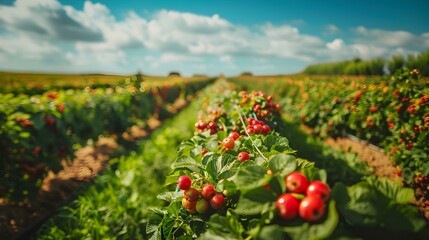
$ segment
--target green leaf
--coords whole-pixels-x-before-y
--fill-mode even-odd
[[[222,216],[217,214],[215,214],[210,217],[210,219],[207,223],[208,229],[199,239],[206,239],[210,240],[213,239],[217,240],[221,239],[230,240],[238,240],[242,239],[243,228],[239,221],[235,217],[231,215],[226,216]]]
[[[30,137],[31,134],[28,132],[20,132],[19,135],[21,138],[26,138]]]
[[[255,165],[250,165],[243,168],[240,168],[237,174],[236,183],[238,188],[244,190],[248,190],[254,188],[256,188],[262,186],[266,183],[267,183],[270,178],[271,177],[267,174],[265,169],[259,166]]]
[[[181,156],[183,157],[179,157],[171,166],[173,170],[188,170],[192,172],[200,173],[200,175],[203,171],[203,168],[201,164],[197,162],[193,159],[187,156]]]
[[[281,240],[285,239],[285,235],[282,231],[280,227],[277,225],[270,225],[262,227],[261,231],[260,231],[258,239],[265,240]]]
[[[253,215],[260,214],[264,211],[268,210],[270,206],[274,204],[276,197],[271,191],[263,187],[258,187],[260,188],[253,189],[246,192],[240,197],[236,210],[236,213],[240,214],[249,215]]]
[[[179,198],[183,197],[183,193],[181,192],[164,192],[166,193],[162,193],[156,196],[158,197],[156,198],[170,202],[175,201]]]
[[[161,224],[162,226],[162,231],[164,238],[168,239],[172,238],[171,234],[174,226],[175,224],[175,219],[165,216],[164,215],[164,219],[163,219]]]
[[[281,154],[276,154],[278,155],[271,156],[269,160],[269,168],[275,173],[279,173],[284,176],[292,172],[296,169],[296,157],[291,155]]]
[[[293,239],[299,240],[302,239],[316,240],[319,239],[325,239],[329,238],[336,228],[338,224],[339,217],[335,207],[335,201],[331,200],[329,204],[327,215],[323,222],[315,224],[304,223],[297,226],[283,227],[283,231],[289,235]]]
[[[378,179],[374,177],[370,177],[363,181],[347,188],[347,192],[344,191],[345,186],[341,184],[336,184],[333,189],[332,196],[337,201],[338,209],[341,214],[350,225],[355,226],[377,227],[393,231],[405,231],[416,232],[420,230],[425,226],[425,221],[420,217],[416,208],[411,205],[409,201],[413,194],[412,192],[398,184],[386,179]]]
[[[307,160],[299,158],[296,159],[297,165],[297,169],[295,170],[302,170],[302,169],[314,167],[315,163],[313,162],[311,162]]]

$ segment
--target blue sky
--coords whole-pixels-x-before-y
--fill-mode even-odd
[[[387,58],[393,55],[415,53],[429,49],[429,0],[365,0],[357,1],[335,0],[316,1],[260,0],[130,0],[126,1],[32,0],[0,0],[0,70],[19,71],[133,74],[139,70],[146,74],[164,75],[172,71],[178,71],[185,75],[202,74],[216,75],[220,74],[235,75],[247,70],[257,74],[275,74],[299,72],[308,65],[319,62],[334,61],[356,58],[368,59],[382,56]]]

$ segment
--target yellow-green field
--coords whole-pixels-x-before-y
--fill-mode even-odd
[[[120,83],[122,81],[128,82],[135,75],[116,75],[94,74],[62,74],[40,73],[24,73],[0,72],[0,87],[8,87],[43,88],[48,86],[53,87],[82,87],[98,85],[112,85]],[[162,77],[154,76],[143,76],[142,77],[145,82],[153,84],[159,84],[166,81],[173,83],[177,81],[206,79],[209,78],[204,76],[198,77],[184,78],[177,76]]]

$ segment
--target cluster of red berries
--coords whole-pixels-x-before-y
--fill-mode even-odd
[[[178,188],[184,191],[184,196],[182,200],[182,205],[188,212],[193,214],[199,212],[197,213],[203,214],[207,212],[211,209],[217,210],[223,208],[225,205],[225,198],[223,194],[217,192],[212,184],[207,184],[202,187],[200,191],[193,187],[192,186],[192,181],[190,177],[186,175],[181,175],[178,180]]]
[[[23,127],[29,127],[33,125],[33,123],[28,119],[26,119],[19,117],[16,120],[16,122],[22,126]]]
[[[250,104],[254,113],[255,113],[257,117],[261,117],[261,118],[269,116],[272,113],[277,113],[277,115],[280,111],[280,105],[277,103],[272,102],[273,97],[272,95],[266,96],[264,92],[260,91],[252,92],[253,93],[248,93],[245,91],[241,91],[239,94],[241,98],[240,101],[240,106],[247,105],[245,104]],[[265,104],[261,103],[265,100]]]
[[[207,130],[210,130],[210,133],[213,134],[217,133],[218,129],[217,124],[214,122],[208,122],[207,124],[202,121],[197,121],[199,122],[195,123],[195,128],[201,133]],[[221,126],[219,126],[219,130],[223,130],[223,127]]]
[[[248,118],[247,120],[249,125],[246,126],[246,129],[249,134],[249,135],[258,134],[266,134],[270,132],[271,130],[270,126],[264,123],[263,121],[252,118]]]
[[[428,176],[416,176],[414,180],[414,184],[418,187],[429,191],[429,180]]]
[[[48,99],[53,100],[57,98],[58,96],[58,92],[49,92],[47,95]]]
[[[330,196],[330,190],[329,186],[321,181],[316,180],[309,182],[306,176],[299,172],[294,172],[285,177],[286,188],[287,192],[279,196],[276,201],[276,208],[281,218],[288,220],[294,219],[298,216],[304,220],[310,222],[316,222],[324,216],[326,211],[326,204],[329,200]],[[301,195],[305,195],[301,200],[296,196],[301,196]]]

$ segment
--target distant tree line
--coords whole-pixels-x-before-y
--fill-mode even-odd
[[[332,74],[361,75],[374,75],[393,74],[397,70],[406,67],[410,69],[418,69],[423,76],[429,76],[429,50],[416,55],[412,54],[408,54],[407,56],[400,55],[396,55],[389,59],[383,58],[378,58],[366,61],[356,58],[358,59],[337,62],[316,64],[308,66],[303,72],[307,74]]]

